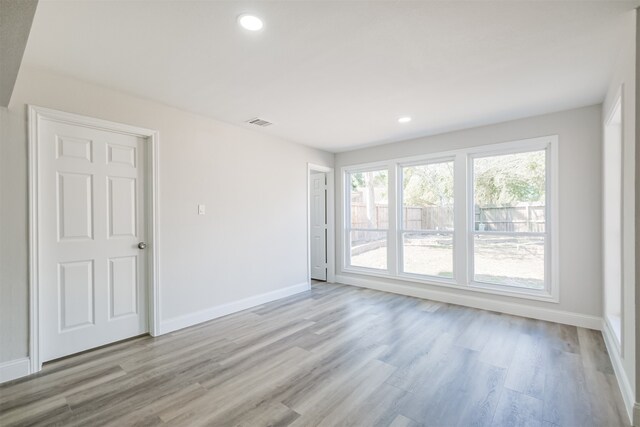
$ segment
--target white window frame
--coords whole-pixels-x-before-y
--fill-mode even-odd
[[[469,287],[529,295],[546,299],[557,300],[557,294],[553,295],[557,287],[551,285],[558,282],[553,279],[553,272],[557,264],[552,261],[552,257],[557,254],[557,248],[553,248],[558,239],[553,237],[556,221],[554,212],[557,205],[556,192],[554,185],[557,181],[555,170],[557,145],[553,142],[558,140],[551,137],[501,144],[468,151],[467,173],[468,185],[468,226],[467,230],[468,240],[467,251]],[[545,150],[545,232],[513,232],[491,231],[475,231],[474,190],[474,159],[533,152]],[[476,235],[514,236],[531,237],[543,237],[545,242],[544,255],[544,288],[540,290],[522,288],[511,285],[504,285],[478,281],[474,280],[474,244]]]
[[[558,303],[559,299],[559,237],[557,227],[559,215],[558,188],[558,135],[539,137],[417,156],[392,159],[385,161],[345,166],[341,168],[343,196],[343,225],[341,229],[343,233],[343,259],[342,272],[404,281],[455,289],[463,289],[475,292],[516,297]],[[547,149],[546,178],[545,261],[545,288],[540,291],[513,286],[488,284],[473,281],[472,251],[473,247],[473,191],[472,158],[533,151]],[[454,160],[454,242],[453,279],[402,272],[403,261],[402,256],[402,167],[446,161]],[[350,266],[350,233],[351,229],[350,206],[350,173],[388,169],[389,227],[387,231],[387,270]]]
[[[343,182],[343,187],[345,194],[343,230],[344,230],[343,246],[345,249],[343,252],[343,264],[345,268],[351,271],[366,274],[375,274],[388,276],[391,269],[390,261],[394,257],[390,255],[392,248],[390,247],[392,239],[392,226],[391,219],[395,204],[395,198],[392,205],[391,196],[391,191],[392,169],[390,169],[386,163],[377,163],[373,164],[362,165],[356,168],[351,168],[342,172]],[[389,223],[387,229],[352,228],[351,223],[351,175],[358,173],[383,171],[386,170],[388,175],[388,209]],[[351,265],[351,244],[350,237],[352,231],[373,232],[386,232],[387,246],[387,269],[379,269],[370,267],[356,266]]]
[[[444,156],[430,157],[422,160],[397,163],[397,182],[398,206],[397,223],[398,223],[396,236],[398,249],[398,276],[413,279],[434,281],[456,285],[457,276],[456,247],[456,235],[457,229],[455,221],[455,211],[456,207],[455,192],[455,179],[456,177],[455,156]],[[425,230],[408,230],[403,228],[404,218],[404,168],[418,166],[427,166],[432,164],[449,163],[454,163],[454,223],[453,230],[449,231]],[[453,243],[452,265],[453,269],[452,274],[452,278],[408,272],[404,272],[404,243],[403,234],[412,232],[418,234],[446,234],[451,235]]]

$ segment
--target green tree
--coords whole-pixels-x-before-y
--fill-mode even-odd
[[[511,206],[522,202],[529,203],[544,202],[545,194],[545,151],[522,153],[474,159],[475,203],[481,206]]]
[[[453,204],[454,191],[453,168],[453,162],[446,162],[423,165],[406,167],[403,170],[403,189],[404,205],[409,206],[421,207],[430,206],[449,206]]]

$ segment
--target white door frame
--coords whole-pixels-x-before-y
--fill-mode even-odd
[[[47,120],[144,138],[149,144],[147,159],[147,213],[146,224],[150,255],[147,258],[148,266],[148,317],[149,333],[153,336],[159,335],[160,318],[159,291],[159,262],[158,195],[159,133],[156,131],[36,106],[28,105],[29,132],[28,140],[29,224],[29,374],[40,371],[42,367],[40,348],[40,318],[39,255],[40,245],[38,205],[40,195],[38,181],[39,146],[38,141],[41,120]]]
[[[335,188],[335,184],[334,168],[308,163],[307,166],[307,282],[311,284],[311,199],[310,182],[312,170],[314,171],[326,173],[327,179],[327,200],[326,204],[327,214],[327,237],[326,241],[327,249],[327,282],[334,283],[336,274],[335,269],[335,198],[334,194]]]
[[[604,175],[605,171],[604,159],[608,141],[607,134],[607,128],[613,120],[613,117],[619,107],[621,111],[620,138],[620,148],[621,152],[620,159],[620,216],[619,220],[620,226],[620,254],[621,254],[619,267],[620,273],[620,297],[619,301],[620,309],[620,326],[619,337],[614,335],[616,350],[622,355],[624,351],[625,316],[624,307],[624,296],[625,292],[624,279],[624,238],[625,234],[624,219],[625,202],[624,197],[624,154],[625,156],[624,119],[623,111],[624,103],[624,83],[618,89],[614,98],[615,101],[608,111],[604,122],[603,133],[602,160],[603,158],[603,184],[605,179]],[[607,311],[607,283],[605,283],[605,255],[604,251],[602,255],[603,269],[603,291],[602,295],[603,299],[603,321],[605,325],[612,333],[614,329],[611,324]],[[602,217],[605,218],[604,187],[603,189]],[[603,223],[602,233],[603,247],[606,236],[606,231]]]

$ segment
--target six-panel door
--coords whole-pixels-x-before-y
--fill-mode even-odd
[[[146,261],[145,251],[138,248],[138,243],[145,240],[145,167],[146,157],[144,140],[133,136],[47,120],[42,120],[38,135],[39,153],[38,161],[40,236],[39,265],[40,290],[41,360],[46,361],[144,333],[148,330],[147,310]]]

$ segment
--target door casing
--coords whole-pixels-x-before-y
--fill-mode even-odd
[[[618,88],[612,107],[607,113],[603,131],[603,165],[603,183],[606,183],[608,170],[606,162],[607,158],[605,153],[610,143],[608,136],[608,128],[611,124],[618,108],[620,109],[621,119],[619,140],[620,148],[619,162],[617,162],[620,185],[616,190],[620,200],[617,215],[612,215],[612,220],[618,222],[620,230],[617,243],[619,253],[624,255],[624,238],[625,234],[624,223],[624,159],[624,117],[623,113],[624,103],[624,84]],[[621,255],[617,267],[619,278],[615,284],[619,289],[619,295],[618,304],[620,308],[620,328],[617,335],[611,323],[608,311],[608,288],[611,284],[607,281],[608,275],[606,258],[608,254],[603,250],[603,294],[603,323],[613,334],[615,341],[615,349],[621,356],[624,352],[625,317],[624,308],[624,296],[625,292],[623,279],[624,275],[624,257]],[[605,184],[603,188],[603,203],[602,210],[603,226],[602,230],[603,248],[607,250],[607,228],[605,222],[609,219],[606,210],[607,189]]]
[[[149,333],[153,336],[160,335],[159,254],[158,201],[159,149],[159,135],[157,131],[37,106],[29,105],[28,110],[29,131],[28,136],[29,225],[29,374],[35,373],[43,369],[40,354],[40,317],[39,257],[40,245],[38,205],[40,196],[38,182],[39,140],[39,128],[42,120],[54,121],[106,131],[125,134],[143,138],[148,144],[146,163],[147,218],[145,219],[149,254],[147,258],[147,293]]]
[[[312,170],[314,171],[326,173],[327,179],[327,199],[326,203],[327,215],[327,237],[326,241],[327,249],[327,283],[335,283],[335,198],[334,194],[335,190],[335,185],[334,168],[308,163],[307,166],[307,259],[307,281],[311,284],[311,191],[310,187]]]

